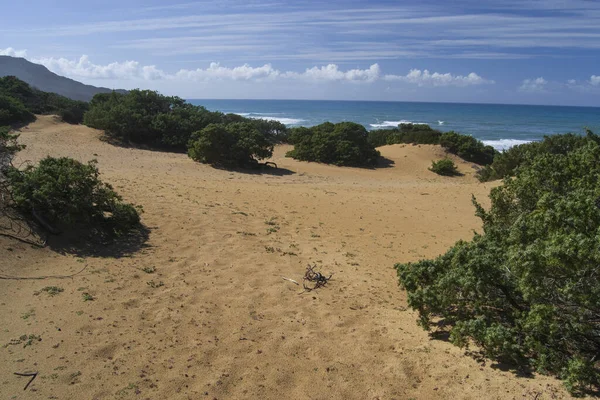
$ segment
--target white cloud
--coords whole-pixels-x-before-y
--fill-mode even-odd
[[[385,75],[383,80],[392,81],[400,81],[418,85],[419,86],[463,86],[487,84],[491,84],[495,83],[494,81],[485,79],[473,72],[472,72],[465,76],[461,75],[453,75],[449,73],[440,73],[436,72],[432,73],[428,70],[413,69],[406,75]]]
[[[95,64],[86,54],[77,59],[57,58],[52,57],[30,58],[32,62],[41,64],[57,74],[84,81],[94,81],[95,85],[100,80],[125,81],[175,81],[183,83],[190,82],[246,81],[261,82],[278,80],[283,81],[302,81],[307,83],[324,82],[342,82],[373,83],[380,80],[391,81],[397,81],[412,85],[436,87],[449,86],[456,86],[460,87],[494,83],[494,81],[485,79],[473,72],[465,76],[414,69],[406,75],[383,75],[380,66],[375,63],[364,69],[353,69],[343,70],[336,64],[310,67],[301,72],[291,71],[281,71],[275,68],[270,64],[254,67],[248,64],[232,67],[224,66],[216,62],[210,63],[207,68],[184,69],[171,73],[160,69],[153,65],[144,65],[137,61],[130,60],[105,64]]]
[[[600,76],[592,75],[590,78],[590,84],[594,86],[599,86],[600,84]]]
[[[160,79],[165,77],[164,73],[153,66],[142,66],[136,61],[115,62],[104,65],[100,65],[92,63],[87,55],[83,55],[77,60],[71,60],[64,58],[36,58],[30,60],[45,66],[50,70],[58,74],[74,78],[101,79],[130,79],[139,78],[147,80]]]
[[[212,62],[208,68],[204,69],[199,68],[195,70],[189,70],[183,69],[169,77],[172,79],[195,80],[227,79],[232,80],[257,80],[262,79],[275,78],[279,76],[280,72],[274,69],[270,64],[266,64],[261,67],[254,68],[247,64],[233,68],[223,67],[218,63]]]
[[[26,57],[27,54],[27,50],[15,50],[13,47],[9,47],[5,49],[0,49],[0,55],[16,57]]]
[[[542,77],[539,77],[535,79],[525,79],[522,84],[518,89],[519,91],[524,92],[534,93],[539,92],[545,92],[547,83],[549,82]]]
[[[284,77],[323,81],[334,81],[373,82],[379,79],[380,75],[380,68],[378,64],[373,64],[367,69],[353,69],[344,72],[335,64],[328,64],[327,66],[307,68],[303,73],[289,72],[284,73]]]

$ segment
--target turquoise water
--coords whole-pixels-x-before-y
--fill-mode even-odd
[[[436,103],[398,102],[282,100],[200,100],[190,99],[190,103],[203,106],[210,110],[238,114],[253,118],[276,119],[289,126],[312,126],[328,121],[334,122],[351,121],[362,124],[368,129],[373,129],[396,126],[400,123],[425,123],[444,132],[452,130],[462,133],[469,134],[499,149],[507,148],[512,145],[541,139],[544,135],[569,132],[582,133],[585,126],[600,134],[600,108],[589,107],[540,106],[518,105]]]

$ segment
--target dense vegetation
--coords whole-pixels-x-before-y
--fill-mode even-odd
[[[436,130],[425,124],[401,124],[396,128],[376,130],[369,131],[368,138],[369,142],[375,147],[379,147],[384,145],[399,144],[439,144],[442,131]]]
[[[290,140],[294,145],[294,149],[287,153],[288,156],[298,160],[320,162],[342,166],[371,167],[376,165],[380,154],[368,140],[368,133],[362,125],[350,122],[343,122],[335,124],[328,122],[309,128],[295,128],[291,131]]]
[[[235,122],[228,124],[210,124],[205,128],[193,134],[188,144],[188,155],[196,161],[213,165],[218,165],[228,167],[251,167],[257,164],[258,160],[267,158],[272,155],[274,143],[270,135],[266,135],[258,129],[255,123],[249,122]]]
[[[45,92],[36,89],[24,82],[13,76],[0,77],[0,125],[26,123],[33,121],[35,118],[33,114],[55,114],[60,116],[65,122],[72,123],[79,123],[83,121],[83,116],[88,107],[87,103],[70,99],[53,93]]]
[[[419,312],[420,324],[428,329],[432,326],[451,326],[450,339],[457,346],[467,346],[471,341],[480,346],[486,356],[522,367],[531,367],[540,372],[558,375],[572,392],[600,388],[600,252],[600,145],[595,139],[581,143],[575,136],[553,138],[555,152],[539,152],[513,171],[514,177],[506,177],[503,185],[492,190],[490,211],[486,211],[474,200],[478,216],[483,220],[483,234],[477,234],[471,242],[460,241],[445,254],[436,259],[396,265],[400,283],[408,292],[409,305]]]
[[[94,161],[84,164],[69,158],[56,158],[48,157],[40,161],[39,166],[31,166],[22,171],[14,168],[9,169],[7,175],[14,206],[24,214],[59,231],[82,227],[111,235],[121,235],[138,226],[140,221],[137,209],[132,205],[123,202],[121,197],[110,186],[99,179],[99,172]]]
[[[521,166],[525,166],[531,163],[534,158],[542,154],[566,154],[571,151],[586,145],[591,141],[600,143],[600,138],[588,130],[586,136],[577,135],[573,133],[558,135],[545,136],[543,140],[539,142],[535,142],[514,146],[495,156],[492,164],[487,166],[478,172],[478,176],[481,181],[489,181],[503,178],[509,176],[513,176],[517,168]]]
[[[452,160],[448,158],[446,158],[436,161],[432,161],[432,165],[430,168],[431,171],[439,175],[446,176],[452,176],[459,175],[459,173],[456,166]]]
[[[457,133],[452,131],[444,133],[425,124],[401,124],[396,128],[370,131],[368,135],[368,139],[371,144],[376,147],[393,144],[438,144],[445,148],[448,152],[457,155],[467,161],[473,162],[482,165],[488,165],[492,163],[495,156],[498,153],[493,147],[484,145],[482,142],[470,136]]]
[[[186,151],[193,133],[201,131],[212,124],[228,125],[234,123],[243,122],[253,125],[255,129],[273,141],[285,141],[286,126],[276,121],[269,121],[248,119],[238,115],[209,111],[203,107],[190,104],[177,97],[164,96],[154,91],[144,90],[132,90],[126,94],[112,93],[95,95],[91,102],[89,111],[85,114],[84,123],[91,127],[105,130],[107,134],[124,141],[133,143],[165,148],[180,151]]]

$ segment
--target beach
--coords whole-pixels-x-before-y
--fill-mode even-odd
[[[271,160],[280,168],[249,172],[221,170],[194,162],[187,155],[115,146],[104,141],[102,132],[84,126],[61,123],[54,116],[39,116],[37,121],[22,129],[20,141],[28,147],[17,155],[17,163],[36,162],[46,156],[68,156],[84,162],[96,158],[101,175],[127,201],[143,206],[142,221],[147,230],[140,240],[109,244],[92,250],[68,247],[61,239],[51,238],[48,246],[41,249],[0,235],[1,273],[7,277],[74,276],[67,278],[25,279],[0,279],[0,325],[0,393],[2,398],[43,398],[320,399],[336,398],[353,399],[553,399],[570,398],[559,380],[545,376],[522,376],[497,363],[477,358],[475,347],[467,351],[451,345],[443,335],[431,336],[416,324],[417,314],[407,307],[406,293],[398,287],[394,264],[434,257],[443,253],[459,239],[469,240],[482,227],[471,202],[472,194],[486,207],[490,189],[499,183],[478,183],[473,165],[451,155],[463,176],[443,177],[428,171],[431,161],[445,156],[442,147],[430,145],[395,145],[378,148],[388,162],[375,169],[344,168],[296,161],[284,156],[291,146],[277,146]],[[301,280],[309,264],[333,278],[322,288],[306,292]],[[29,378],[14,376],[14,372],[39,372],[27,392],[22,391]],[[41,289],[52,285],[64,290],[53,296]]]

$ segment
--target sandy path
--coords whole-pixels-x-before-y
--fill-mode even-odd
[[[59,124],[51,117],[43,117],[23,130],[21,141],[29,146],[19,157],[35,161],[46,155],[73,157],[82,161],[97,158],[103,179],[111,183],[127,200],[144,206],[143,222],[149,229],[149,239],[133,253],[119,254],[114,246],[102,250],[104,257],[41,249],[0,237],[0,274],[28,276],[74,273],[87,265],[85,272],[72,279],[0,280],[0,345],[9,344],[0,349],[0,398],[71,398],[212,399],[249,398],[272,399],[446,399],[546,399],[567,397],[559,382],[548,377],[522,378],[464,355],[463,351],[443,341],[433,340],[415,324],[416,314],[406,309],[405,294],[399,290],[393,264],[438,255],[460,238],[468,239],[479,225],[470,202],[472,193],[484,201],[491,186],[477,183],[470,164],[459,162],[464,178],[441,178],[426,170],[432,159],[444,154],[435,146],[386,146],[380,151],[396,165],[376,170],[361,170],[303,163],[284,158],[286,146],[277,148],[274,159],[285,173],[277,175],[229,172],[194,163],[185,155],[121,148],[99,141],[100,133],[87,127]],[[300,280],[309,262],[335,275],[327,288],[305,294],[281,275]],[[13,376],[13,372],[39,371],[40,375],[27,392],[22,391],[27,379]],[[41,336],[29,346],[8,343],[24,334]],[[61,286],[65,291],[55,296],[35,292],[46,286]],[[96,300],[84,301],[81,293],[90,293]],[[141,269],[155,267],[151,275]]]

